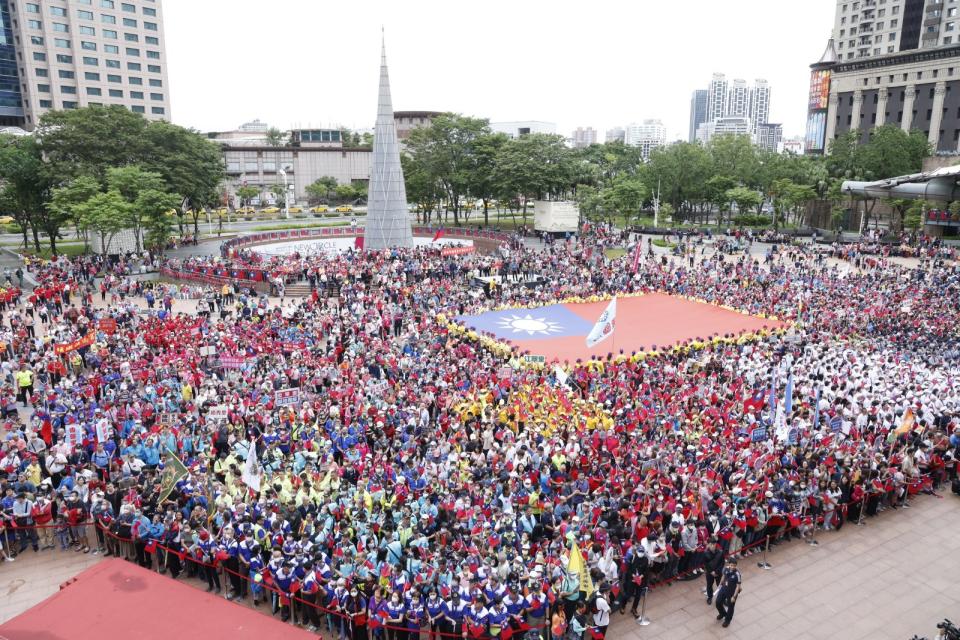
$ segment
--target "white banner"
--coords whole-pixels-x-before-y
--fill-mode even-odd
[[[257,458],[255,443],[251,441],[247,454],[246,460],[241,475],[241,480],[249,487],[255,491],[260,491],[262,469]]]

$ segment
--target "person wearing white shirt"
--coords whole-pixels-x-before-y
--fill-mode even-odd
[[[604,593],[600,592],[596,595],[594,607],[595,611],[593,614],[593,623],[601,637],[604,637],[610,621],[610,606]]]

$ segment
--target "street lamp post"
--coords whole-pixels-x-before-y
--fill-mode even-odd
[[[284,167],[278,170],[283,179],[284,183],[284,215],[286,219],[290,219],[289,210],[288,195],[289,195],[287,174],[285,170],[289,167]]]

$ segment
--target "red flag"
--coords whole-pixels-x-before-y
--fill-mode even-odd
[[[150,540],[144,547],[145,552],[152,554],[156,552],[157,544],[157,540]]]
[[[441,238],[445,235],[445,229],[442,228],[437,230],[431,242],[435,242]]]
[[[590,635],[593,640],[602,640],[604,637],[602,633],[595,627],[588,628]]]
[[[41,427],[40,434],[42,439],[48,446],[52,446],[52,427],[50,419],[44,419]]]
[[[508,624],[501,629],[500,640],[508,640],[513,636],[513,630]]]
[[[365,240],[364,236],[359,235],[355,237],[355,248],[359,250],[363,250],[364,248],[364,240]]]

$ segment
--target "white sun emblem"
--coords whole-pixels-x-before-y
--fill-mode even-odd
[[[559,323],[548,320],[544,317],[534,317],[529,313],[523,316],[512,314],[508,317],[504,317],[498,320],[500,328],[512,330],[513,333],[525,333],[530,336],[535,335],[548,335],[561,332],[562,328]]]

